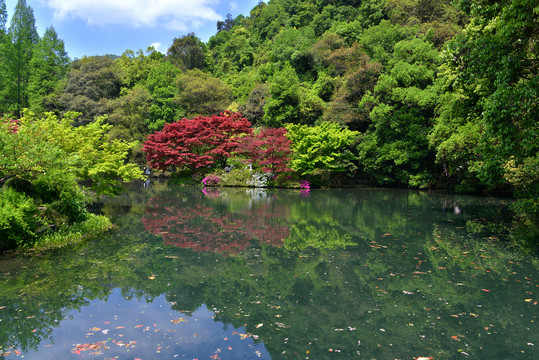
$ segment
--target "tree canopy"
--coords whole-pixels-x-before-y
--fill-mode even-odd
[[[198,116],[192,119],[183,119],[166,125],[163,130],[150,135],[144,144],[144,149],[149,163],[154,169],[167,170],[173,167],[191,170],[218,165],[224,168],[228,157],[239,146],[238,135],[251,133],[250,122],[238,113],[227,112],[209,117]]]

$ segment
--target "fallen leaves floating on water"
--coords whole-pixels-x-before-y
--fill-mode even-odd
[[[121,347],[125,347],[124,346],[127,348],[131,347],[135,347],[136,342],[138,342],[135,340],[133,340],[127,343],[122,341],[114,341],[112,342]]]
[[[235,331],[231,334],[235,335],[239,335],[241,340],[244,340],[250,336],[250,334],[239,333],[236,331]]]
[[[6,357],[13,353],[14,353],[18,356],[21,355],[22,352],[18,349],[15,349],[13,345],[6,350],[4,350],[0,349],[0,356],[2,357]]]
[[[183,322],[187,323],[188,322],[187,319],[183,318],[177,318],[179,319],[174,319],[170,321],[175,324]]]
[[[75,346],[76,347],[70,351],[73,353],[80,354],[82,350],[83,351],[93,351],[92,354],[97,354],[104,350],[109,349],[106,345],[106,341],[99,341],[101,342],[91,343],[79,344]]]

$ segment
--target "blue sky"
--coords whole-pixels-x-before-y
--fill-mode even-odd
[[[148,46],[153,45],[164,54],[175,38],[193,32],[205,42],[216,33],[216,23],[230,13],[235,17],[239,14],[248,15],[251,10],[260,0],[87,0],[26,0],[28,5],[33,8],[39,35],[43,34],[46,28],[52,25],[65,43],[66,50],[72,59],[95,55],[114,54],[119,55],[126,50],[146,50]],[[9,18],[8,25],[16,7],[17,0],[5,0]]]

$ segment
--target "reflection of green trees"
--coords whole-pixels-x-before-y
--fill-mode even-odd
[[[351,236],[339,230],[339,226],[338,222],[328,216],[324,216],[313,219],[299,219],[290,227],[290,236],[284,240],[285,248],[292,250],[304,250],[310,247],[322,250],[333,250],[356,244],[351,241]]]
[[[123,296],[149,300],[164,294],[174,310],[193,311],[204,304],[216,312],[216,320],[246,329],[263,341],[273,358],[294,359],[304,356],[319,359],[357,356],[357,351],[367,358],[408,358],[433,355],[437,358],[464,358],[459,349],[469,354],[469,358],[534,358],[533,349],[526,342],[537,343],[536,306],[524,299],[537,299],[538,264],[491,241],[466,232],[465,221],[497,221],[497,203],[475,198],[455,197],[403,191],[312,191],[307,199],[294,192],[277,192],[255,201],[229,189],[224,197],[202,198],[192,192],[200,189],[180,188],[174,190],[155,188],[148,193],[138,192],[115,200],[115,207],[105,203],[105,210],[119,215],[121,209],[133,211],[115,218],[120,227],[114,235],[93,244],[82,245],[71,252],[51,253],[29,259],[2,263],[0,305],[9,307],[0,311],[0,349],[15,344],[21,348],[36,348],[41,340],[49,338],[52,330],[69,311],[83,307],[92,299],[106,299],[110,289],[121,288]],[[140,202],[156,196],[168,205],[186,212],[193,208],[182,201],[194,201],[232,219],[244,216],[250,207],[258,222],[254,228],[264,230],[263,224],[286,225],[291,229],[283,248],[263,242],[250,242],[243,251],[229,256],[212,252],[198,252],[177,247],[163,247],[161,238],[147,234],[139,217],[149,215],[128,201]],[[336,236],[338,243],[356,243],[346,248],[316,247],[324,236]],[[468,214],[472,199],[480,204],[473,216]],[[461,214],[454,214],[455,203],[463,210]],[[324,243],[334,244],[335,238]]]

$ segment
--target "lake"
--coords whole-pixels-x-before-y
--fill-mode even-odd
[[[152,183],[133,187],[125,195],[97,204],[93,210],[110,216],[119,227],[102,238],[72,248],[31,256],[0,255],[0,356],[6,359],[291,359],[411,359],[423,357],[438,359],[539,359],[538,301],[539,263],[537,257],[510,245],[511,201],[507,199],[388,189],[306,190],[207,188]]]

